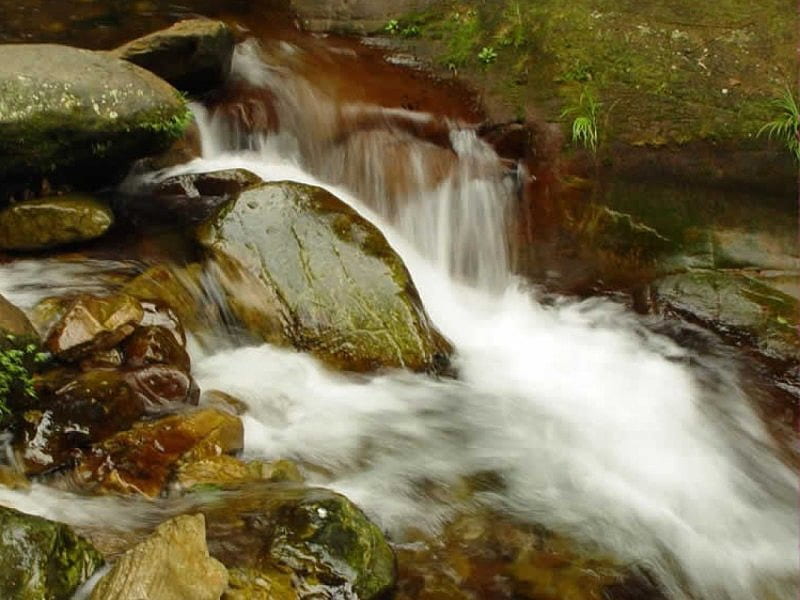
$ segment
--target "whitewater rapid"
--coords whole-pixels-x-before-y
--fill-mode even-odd
[[[392,210],[369,198],[358,198],[357,188],[314,166],[325,163],[325,148],[301,149],[311,134],[291,111],[291,98],[283,98],[284,128],[277,134],[244,139],[220,118],[196,106],[203,137],[204,157],[162,175],[233,168],[249,169],[266,180],[291,180],[325,186],[378,226],[408,266],[431,319],[454,344],[458,381],[401,372],[356,377],[329,371],[310,356],[265,345],[193,353],[193,371],[202,389],[222,389],[247,403],[245,454],[253,458],[288,458],[323,468],[311,480],[345,493],[398,540],[409,525],[434,531],[460,508],[419,493],[419,483],[430,480],[443,489],[455,489],[464,477],[491,470],[502,478],[503,489],[474,498],[528,522],[540,523],[654,573],[671,597],[717,600],[790,599],[796,595],[798,570],[797,476],[783,461],[738,383],[736,364],[721,358],[700,356],[651,331],[624,307],[605,300],[543,302],[538,292],[509,273],[505,240],[511,195],[504,177],[465,165],[489,161],[489,150],[468,130],[453,125],[452,140],[460,164],[436,187],[413,186]],[[134,505],[103,499],[74,498],[36,486],[30,494],[0,490],[0,502],[71,522],[89,517],[111,521]],[[28,307],[36,298],[23,279],[36,267],[39,277],[73,281],[73,286],[94,285],[90,277],[83,282],[71,264],[68,277],[59,277],[63,263],[0,265],[0,293]],[[269,67],[254,63],[253,50],[238,48],[235,72],[267,85]],[[290,91],[314,86],[301,80]],[[314,102],[331,102],[316,91]],[[295,98],[297,105],[307,109],[306,99]],[[327,104],[317,112],[336,112]]]

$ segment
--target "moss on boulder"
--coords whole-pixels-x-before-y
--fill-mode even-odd
[[[191,117],[184,100],[174,88],[154,75],[136,66],[104,54],[58,45],[0,45],[0,137],[0,181],[13,183],[44,176],[57,181],[77,182],[106,180],[124,172],[133,160],[163,151],[182,134]]]
[[[77,535],[67,526],[0,506],[0,596],[5,600],[60,600],[71,598],[76,589],[94,573],[103,563],[101,555],[85,540]]]
[[[209,250],[233,311],[249,328],[269,342],[287,344],[312,353],[334,367],[354,371],[367,371],[383,367],[403,367],[418,371],[439,371],[446,367],[451,347],[430,322],[406,267],[378,229],[337,198],[322,188],[290,182],[253,184],[225,205],[216,218],[199,229],[198,240]]]

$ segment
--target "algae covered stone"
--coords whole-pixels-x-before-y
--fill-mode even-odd
[[[275,588],[283,590],[279,597],[292,598],[286,592],[286,573],[293,573],[292,584],[300,598],[315,591],[323,597],[368,600],[377,597],[392,587],[395,579],[394,555],[378,527],[369,521],[362,511],[342,495],[324,489],[299,487],[291,484],[254,484],[223,495],[217,502],[201,508],[206,516],[209,548],[212,555],[232,570],[239,569],[238,584],[243,588],[250,587],[253,576],[272,582]]]
[[[184,100],[174,88],[148,71],[106,54],[51,44],[0,45],[0,147],[0,183],[23,182],[43,176],[57,182],[105,181],[125,172],[133,160],[164,151],[181,136],[191,117]]]
[[[323,188],[290,182],[254,184],[229,201],[216,217],[198,230],[199,241],[209,250],[234,314],[252,331],[270,343],[287,344],[311,353],[336,368],[363,372],[383,367],[406,368],[417,371],[440,371],[446,368],[451,347],[430,322],[407,268],[377,228]]]
[[[36,199],[13,204],[0,211],[0,249],[20,251],[45,249],[94,239],[104,235],[114,222],[113,213],[106,205],[89,196],[71,195],[71,196]]]
[[[68,526],[6,508],[0,506],[0,596],[5,600],[61,600],[71,598],[76,589],[94,573],[103,563],[101,555],[85,540],[74,533]]]

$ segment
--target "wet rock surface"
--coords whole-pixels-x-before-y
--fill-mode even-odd
[[[227,204],[216,218],[200,228],[197,238],[210,252],[234,314],[253,331],[269,342],[291,345],[300,350],[309,351],[334,367],[356,371],[368,371],[383,367],[403,367],[418,371],[440,371],[446,368],[451,347],[430,323],[407,269],[379,231],[348,206],[323,189],[290,182],[255,184]]]
[[[62,197],[56,197],[31,200],[13,204],[0,211],[0,249],[14,251],[37,251],[92,240],[102,236],[113,225],[114,217],[110,209],[103,203],[88,196],[71,195]]]
[[[200,515],[183,515],[160,525],[152,536],[126,553],[116,561],[110,572],[101,579],[91,595],[91,600],[184,600],[218,600],[227,586],[229,576],[224,566],[209,556],[206,544],[204,518]]]
[[[372,599],[387,591],[394,584],[395,570],[393,554],[379,529],[355,506],[344,497],[328,490],[298,487],[290,485],[261,484],[248,486],[234,492],[227,492],[215,503],[203,508],[207,523],[207,536],[211,554],[232,570],[233,598],[261,597],[271,589],[277,598],[307,597],[316,593],[324,597]]]
[[[203,93],[222,85],[229,74],[234,45],[234,35],[230,28],[223,22],[204,19],[190,19],[179,22],[164,30],[153,33],[128,43],[113,51],[111,55],[137,65],[152,72],[182,91],[193,93]]]
[[[77,588],[93,574],[103,563],[102,557],[88,542],[74,533],[65,525],[22,513],[8,508],[0,507],[0,596],[7,600],[59,600],[70,598]]]
[[[22,181],[41,176],[69,182],[107,180],[125,170],[132,160],[164,150],[181,135],[188,121],[188,113],[184,103],[174,88],[145,70],[109,56],[65,46],[20,44],[0,46],[4,59],[0,65],[0,180],[5,182]]]
[[[75,477],[81,486],[96,493],[138,494],[149,497],[157,497],[166,487],[179,465],[240,451],[243,446],[243,425],[238,417],[214,410],[198,410],[191,412],[169,416],[155,421],[138,423],[132,429],[117,434],[84,453],[75,470]]]

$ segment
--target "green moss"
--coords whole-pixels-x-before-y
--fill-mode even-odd
[[[708,3],[680,0],[643,3],[637,0],[624,0],[610,4],[602,0],[500,0],[490,3],[474,0],[451,0],[426,13],[410,15],[399,24],[418,23],[426,40],[438,40],[438,58],[443,64],[475,71],[487,86],[514,113],[523,113],[526,105],[534,105],[553,121],[580,95],[581,87],[590,82],[604,103],[615,110],[608,116],[611,139],[637,145],[660,145],[698,140],[718,141],[733,140],[750,147],[762,147],[766,142],[755,138],[760,127],[771,118],[767,101],[796,80],[794,52],[795,8],[785,0],[766,0],[756,3],[745,0],[724,0]],[[482,47],[496,48],[497,60],[483,73],[479,56]]]

